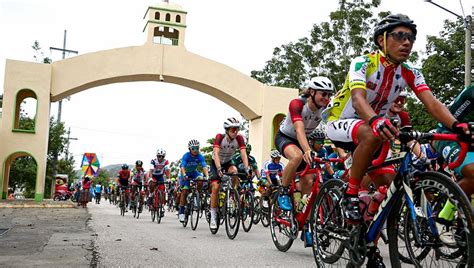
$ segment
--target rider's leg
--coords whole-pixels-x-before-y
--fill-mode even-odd
[[[462,168],[461,173],[464,177],[458,183],[460,187],[466,194],[469,199],[472,197],[470,196],[474,194],[474,162],[470,164],[466,165]]]
[[[211,221],[214,220],[214,221],[216,220],[218,205],[218,201],[219,183],[218,181],[213,181],[211,184],[211,190],[212,188],[211,197],[211,202],[210,206],[211,210]]]
[[[284,148],[284,153],[285,157],[289,160],[283,171],[282,178],[282,186],[287,187],[291,184],[291,181],[295,174],[298,167],[301,163],[303,160],[303,154],[301,150],[295,145],[294,144],[290,144]]]

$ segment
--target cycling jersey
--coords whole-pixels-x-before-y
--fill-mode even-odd
[[[143,168],[144,167],[136,167],[132,170],[133,176],[133,177],[134,184],[139,184],[143,183],[145,171]]]
[[[374,112],[379,115],[385,115],[391,105],[396,99],[401,91],[407,86],[411,88],[414,92],[417,95],[426,90],[430,90],[426,84],[423,76],[421,72],[406,63],[398,64],[394,64],[389,62],[382,52],[380,50],[358,57],[352,61],[343,87],[332,100],[328,108],[324,113],[324,118],[330,121],[354,118],[360,118],[353,106],[351,94],[352,90],[357,88],[364,89],[367,95],[367,99]]]
[[[456,120],[460,122],[474,122],[474,85],[472,84],[462,91],[449,107],[449,111],[452,113]],[[441,153],[444,159],[449,163],[455,161],[460,151],[460,147],[458,143],[450,141],[434,141],[434,146],[437,152]],[[461,176],[461,171],[464,166],[469,164],[474,163],[474,152],[468,152],[464,162],[457,168],[453,170]],[[437,133],[452,133],[452,131],[443,125],[438,122],[437,129]]]
[[[216,148],[220,148],[219,156],[220,158],[220,164],[222,165],[225,163],[230,161],[232,157],[236,150],[237,149],[245,149],[245,143],[244,138],[242,135],[238,134],[235,139],[231,140],[230,139],[226,134],[217,134],[215,138],[215,141],[213,147]]]
[[[246,171],[240,152],[233,154],[231,161],[232,165],[236,166],[238,170],[238,173],[245,173]],[[258,168],[256,160],[253,156],[249,155],[248,156],[248,163],[252,170],[258,170]]]
[[[206,168],[206,162],[204,156],[200,153],[196,154],[198,155],[193,155],[189,152],[188,152],[183,155],[181,163],[181,168],[182,166],[185,170],[186,174],[190,174],[197,170],[197,169],[199,165],[200,164],[202,168]]]
[[[120,170],[118,174],[119,181],[120,180],[128,180],[130,177],[130,170],[126,169],[128,170]]]
[[[273,162],[270,158],[270,160],[266,161],[263,166],[263,172],[268,179],[269,177],[272,181],[276,181],[277,179],[277,175],[281,177],[285,164],[282,162],[277,163]]]
[[[319,124],[321,120],[321,115],[323,108],[315,110],[317,111],[312,111],[309,107],[307,100],[307,98],[303,98],[294,99],[290,102],[289,107],[289,112],[285,118],[282,122],[279,129],[283,134],[292,138],[297,139],[296,132],[294,125],[295,121],[303,121],[306,135],[309,135]]]
[[[155,159],[151,160],[151,165],[150,169],[154,170],[153,171],[152,173],[153,177],[163,175],[165,171],[170,169],[168,160],[164,159],[160,162],[156,157]]]

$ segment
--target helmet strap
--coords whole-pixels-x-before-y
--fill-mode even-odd
[[[315,98],[316,91],[317,90],[313,90],[315,93],[314,95],[312,95],[310,94],[311,99],[313,103],[318,110],[322,108],[322,107],[317,104]]]
[[[384,38],[383,37],[384,47],[384,51],[383,51],[386,58],[389,62],[395,64],[399,64],[399,62],[398,62],[390,57],[390,56],[387,51],[387,31],[385,31],[383,36]]]

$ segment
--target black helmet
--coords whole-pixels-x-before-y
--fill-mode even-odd
[[[377,41],[377,37],[385,32],[388,32],[395,28],[399,26],[404,26],[410,28],[415,36],[416,36],[417,32],[416,26],[413,22],[408,16],[401,14],[394,14],[396,15],[391,14],[382,19],[380,22],[378,22],[374,29],[374,31],[373,40],[377,47],[379,47],[379,45]]]
[[[125,170],[127,170],[129,168],[127,164],[123,164],[121,168]]]
[[[138,160],[135,162],[136,166],[142,166],[143,164],[144,163],[140,160]]]
[[[325,140],[326,138],[326,136],[324,132],[318,129],[314,129],[312,133],[309,134],[307,138],[311,141],[318,140]]]

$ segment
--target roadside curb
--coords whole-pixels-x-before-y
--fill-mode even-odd
[[[77,207],[76,203],[69,202],[53,201],[52,200],[37,202],[33,200],[29,200],[23,201],[6,201],[0,202],[0,208],[73,208]]]

